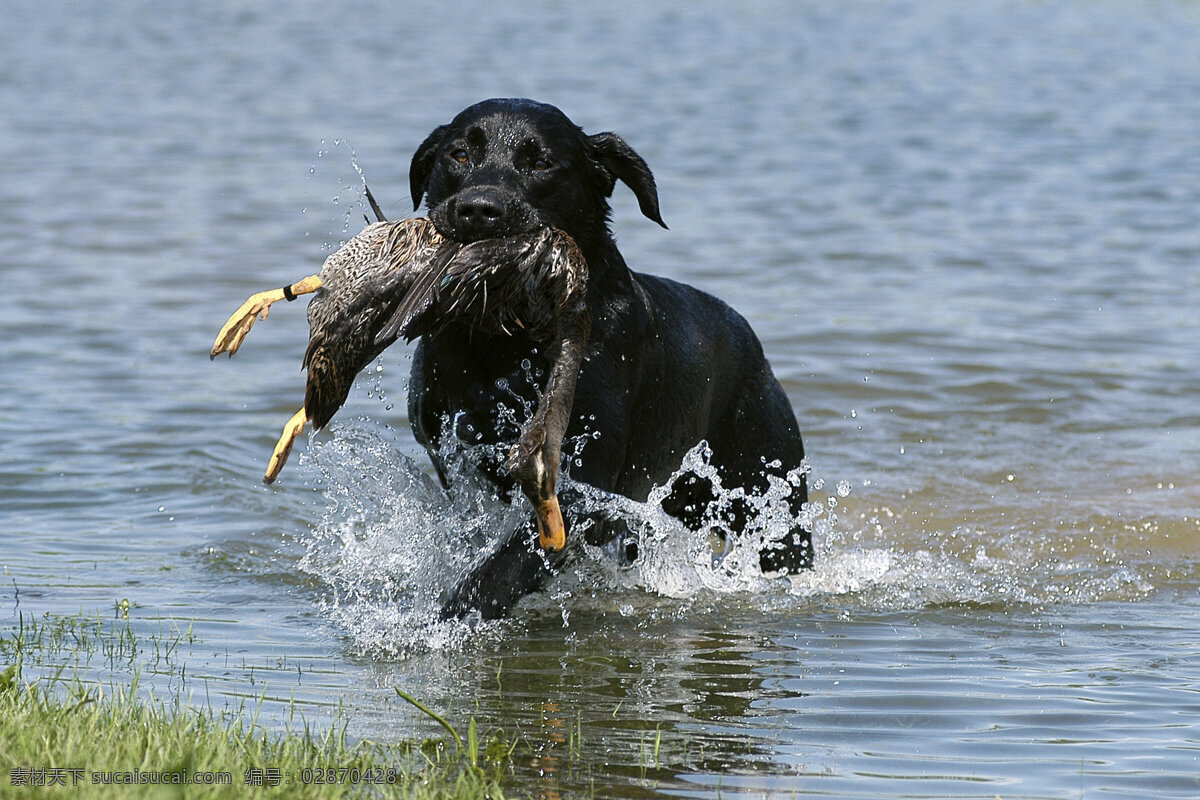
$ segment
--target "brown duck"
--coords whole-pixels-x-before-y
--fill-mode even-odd
[[[565,530],[555,491],[561,452],[589,328],[585,294],[588,267],[572,238],[559,230],[543,229],[519,236],[462,244],[443,238],[425,217],[371,224],[325,260],[320,272],[283,288],[253,294],[229,319],[217,336],[209,356],[236,352],[257,320],[267,318],[272,303],[315,292],[307,310],[311,338],[302,363],[308,371],[304,406],[286,423],[263,478],[269,484],[278,476],[298,435],[309,421],[320,430],[344,403],[357,373],[402,335],[408,342],[453,321],[466,323],[484,335],[501,334],[520,327],[545,344],[552,366],[547,386],[509,453],[507,468],[536,510],[540,546],[551,551],[565,547]]]

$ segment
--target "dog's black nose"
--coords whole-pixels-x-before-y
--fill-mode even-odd
[[[505,224],[505,205],[498,191],[487,188],[477,188],[464,191],[457,200],[454,211],[454,222],[459,234],[468,239],[488,238],[503,235]]]

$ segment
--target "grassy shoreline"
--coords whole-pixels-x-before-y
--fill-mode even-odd
[[[254,708],[220,712],[188,705],[177,695],[162,701],[139,687],[136,670],[129,682],[104,684],[79,677],[78,670],[60,665],[62,656],[86,662],[98,653],[110,660],[137,649],[167,658],[189,630],[139,643],[129,626],[107,625],[79,618],[44,618],[41,623],[24,617],[0,639],[0,795],[7,797],[136,798],[212,798],[232,796],[306,798],[380,797],[419,798],[504,798],[502,783],[511,772],[513,749],[498,733],[480,738],[473,719],[464,737],[434,714],[450,733],[450,738],[388,743],[349,740],[344,721],[317,732],[305,724],[303,730],[270,733],[258,727]]]

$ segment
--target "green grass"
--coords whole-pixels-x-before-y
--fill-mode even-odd
[[[138,686],[136,670],[128,683],[104,685],[52,664],[57,656],[73,655],[89,659],[101,654],[109,664],[133,663],[135,658],[169,663],[179,642],[192,639],[190,629],[139,641],[129,626],[75,618],[24,618],[0,640],[0,797],[142,798],[210,798],[238,796],[277,798],[401,797],[406,798],[504,798],[501,783],[511,771],[513,747],[497,734],[480,738],[473,719],[464,740],[444,719],[420,705],[452,734],[450,739],[387,743],[349,740],[344,722],[320,731],[309,729],[272,734],[256,726],[257,708],[218,713],[185,705],[177,696],[164,702]],[[179,779],[219,782],[162,785]]]

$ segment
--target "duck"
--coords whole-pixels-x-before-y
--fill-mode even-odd
[[[273,304],[311,294],[307,312],[310,334],[302,365],[307,371],[304,405],[287,421],[270,458],[262,481],[273,484],[285,464],[296,439],[310,423],[315,431],[324,427],[344,404],[357,373],[402,336],[409,342],[451,324],[465,324],[482,335],[504,335],[520,327],[544,345],[551,366],[545,389],[508,453],[505,467],[535,510],[539,546],[554,553],[566,546],[566,531],[556,493],[562,446],[590,328],[590,318],[586,302],[587,264],[574,240],[563,231],[548,227],[513,236],[460,243],[442,236],[428,217],[387,221],[369,195],[378,218],[326,259],[319,272],[283,287],[252,294],[221,327],[210,351],[210,360],[223,353],[236,354],[257,321],[266,320]]]

